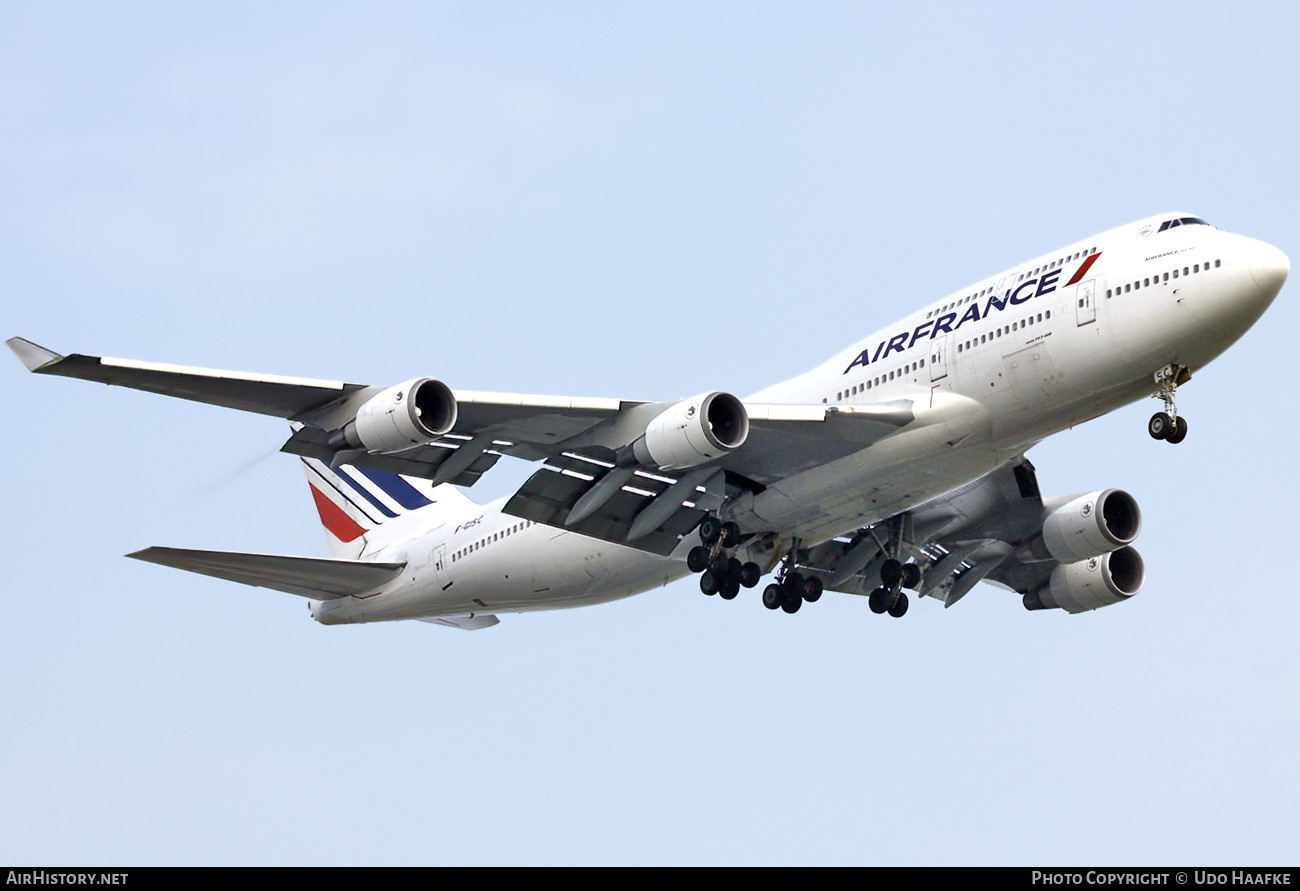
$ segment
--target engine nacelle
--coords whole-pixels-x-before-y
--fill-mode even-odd
[[[633,444],[633,452],[637,461],[644,466],[667,470],[690,468],[721,456],[740,447],[746,440],[749,430],[749,419],[743,403],[733,395],[722,392],[712,392],[695,396],[678,403],[663,411],[648,424],[644,435]]]
[[[452,429],[459,413],[456,401],[450,389],[440,381],[426,378],[419,378],[391,387],[370,398],[358,411],[354,420],[348,423],[342,431],[346,445],[374,453],[392,453],[429,443]]]
[[[1141,528],[1141,513],[1134,498],[1120,489],[1109,489],[1080,496],[1051,512],[1044,522],[1040,541],[1035,543],[1035,550],[1044,551],[1051,557],[1064,563],[1069,563],[1099,556],[1130,544],[1137,538]]]
[[[1084,612],[1125,600],[1141,591],[1145,578],[1144,561],[1133,547],[1125,546],[1109,553],[1077,562],[1061,564],[1054,569],[1047,584],[1038,590],[1024,596],[1024,604],[1027,609],[1061,608],[1071,613]]]

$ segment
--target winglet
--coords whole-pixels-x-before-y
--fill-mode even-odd
[[[12,337],[5,342],[30,371],[36,372],[47,366],[62,360],[64,357],[46,348],[20,337]]]

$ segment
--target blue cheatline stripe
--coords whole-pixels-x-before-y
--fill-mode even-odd
[[[364,506],[348,496],[334,480],[341,477],[336,473],[326,473],[325,465],[316,463],[320,466],[315,466],[304,458],[303,462],[310,472],[328,488],[337,494],[340,500],[349,505],[361,515],[369,524],[376,525],[381,523],[383,519],[374,517]],[[391,512],[388,516],[394,516]]]
[[[352,465],[404,508],[408,510],[414,510],[432,503],[398,475],[385,471],[358,465]]]
[[[347,466],[340,466],[335,469],[335,474],[339,477],[377,509],[385,516],[392,519],[398,515],[385,505],[351,476]]]

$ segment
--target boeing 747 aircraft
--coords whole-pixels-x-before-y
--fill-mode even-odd
[[[1177,389],[1244,334],[1275,299],[1289,272],[1289,259],[1273,245],[1217,229],[1191,214],[1168,212],[1094,235],[985,278],[917,310],[799,376],[742,399],[715,391],[670,403],[461,391],[429,377],[383,386],[250,374],[52,352],[20,337],[7,342],[31,371],[124,386],[288,419],[292,433],[281,450],[299,456],[332,551],[329,559],[150,547],[130,557],[308,597],[312,616],[323,625],[413,619],[467,629],[494,626],[500,613],[583,606],[633,595],[696,573],[702,592],[729,600],[770,574],[761,602],[791,614],[829,591],[866,596],[871,611],[902,617],[913,594],[953,605],[982,580],[1019,594],[1027,608],[1081,612],[1124,601],[1141,591],[1146,569],[1133,545],[1142,525],[1137,503],[1116,488],[1044,498],[1025,452],[1047,436],[1146,397],[1160,401],[1146,432],[1171,445],[1188,436],[1188,421],[1177,411]],[[504,455],[541,464],[509,499],[480,506],[462,494]]]

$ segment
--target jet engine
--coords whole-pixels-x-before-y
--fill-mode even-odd
[[[1061,564],[1053,570],[1047,584],[1035,591],[1025,595],[1024,604],[1028,610],[1060,608],[1072,613],[1079,613],[1123,601],[1140,592],[1145,579],[1144,561],[1133,547],[1125,546],[1111,552],[1077,562]]]
[[[634,457],[643,466],[667,470],[690,468],[706,462],[738,448],[745,442],[749,431],[749,419],[743,403],[733,395],[722,392],[713,392],[698,395],[682,401],[663,411],[648,424],[644,434],[632,446]]]
[[[338,448],[352,448],[380,454],[400,451],[431,442],[452,429],[458,417],[457,402],[450,389],[440,381],[420,377],[383,390],[363,404],[354,418],[331,438],[331,444]]]
[[[1109,489],[1079,496],[1052,511],[1044,521],[1040,538],[1031,544],[1031,550],[1040,560],[1049,557],[1064,562],[1073,562],[1099,556],[1130,544],[1135,540],[1141,530],[1141,513],[1134,498],[1120,489]]]

